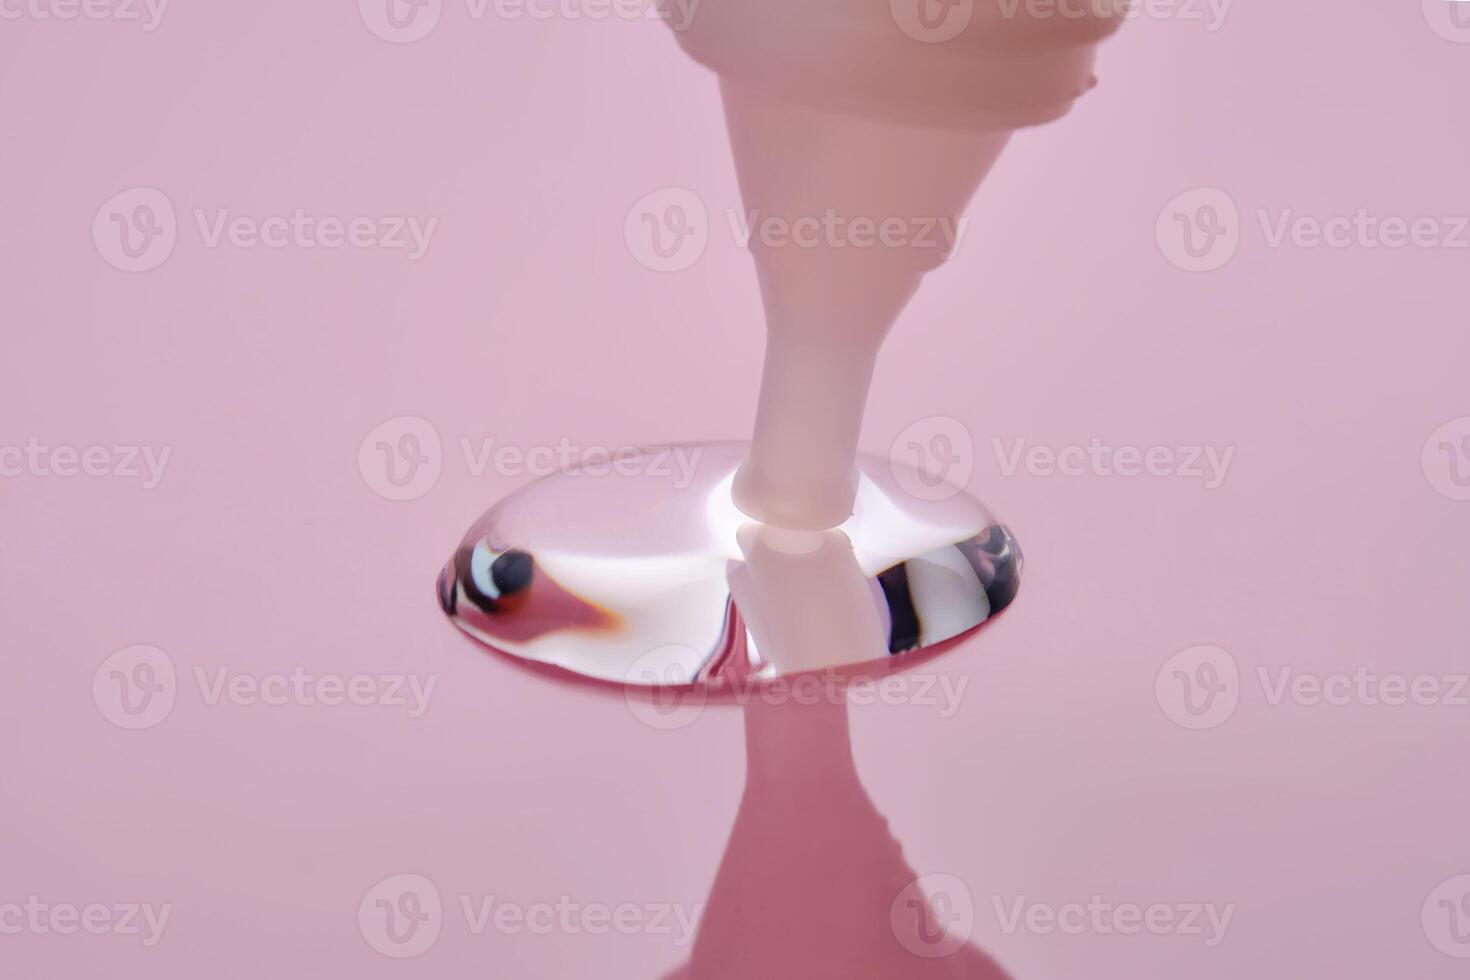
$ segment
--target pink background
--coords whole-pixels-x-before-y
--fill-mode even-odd
[[[380,957],[358,932],[358,901],[389,874],[422,873],[446,896],[493,894],[510,902],[700,903],[708,893],[743,786],[739,713],[712,709],[678,732],[650,729],[617,697],[559,687],[487,655],[447,625],[433,600],[433,576],[470,519],[525,477],[468,471],[458,442],[595,446],[744,435],[750,423],[762,341],[754,279],[722,216],[738,203],[713,82],[651,21],[474,18],[455,0],[423,41],[393,45],[371,34],[351,2],[173,3],[155,31],[114,21],[12,19],[0,24],[0,316],[4,339],[0,445],[173,447],[163,481],[25,473],[0,478],[0,642],[12,681],[0,702],[0,902],[173,904],[167,932],[154,948],[126,936],[0,935],[5,974],[40,977],[661,976],[687,955],[660,935],[470,935],[451,909],[438,942],[415,962]],[[879,367],[863,442],[881,453],[904,428],[936,415],[963,419],[973,438],[973,488],[1013,526],[1027,553],[1027,577],[1014,610],[934,668],[971,682],[957,715],[913,705],[853,708],[853,742],[863,782],[917,871],[958,876],[976,897],[974,941],[1016,977],[1462,977],[1466,963],[1435,949],[1420,918],[1432,890],[1470,869],[1469,706],[1270,705],[1255,672],[1464,674],[1470,504],[1436,491],[1448,475],[1420,465],[1424,441],[1446,421],[1470,415],[1467,249],[1268,246],[1256,214],[1463,216],[1470,47],[1436,34],[1417,2],[1235,4],[1218,31],[1184,19],[1135,19],[1101,53],[1101,85],[1062,123],[1017,137],[972,206],[970,238],[907,311]],[[410,215],[440,221],[422,260],[384,250],[205,247],[193,209],[241,214]],[[989,896],[1061,904],[1098,894],[1114,902],[1235,904],[1225,943],[1183,937],[1005,934]],[[194,668],[262,676],[300,666],[316,674],[418,673],[438,680],[421,719],[389,706],[207,704]],[[1218,490],[1189,478],[1004,475],[991,439],[1063,448],[1098,438],[1113,445],[1234,447],[1236,457]],[[653,273],[629,254],[623,218],[643,195],[671,185],[695,190],[711,213],[709,248],[684,272]],[[156,270],[119,272],[94,248],[90,228],[102,202],[133,186],[160,189],[178,210],[178,246]],[[157,727],[125,732],[93,703],[92,676],[112,652],[139,643],[164,649],[180,673],[177,706]],[[1224,189],[1241,210],[1239,254],[1211,273],[1179,270],[1156,241],[1156,219],[1174,196],[1200,186]],[[1155,677],[1172,655],[1203,643],[1228,649],[1243,676],[1234,717],[1203,732],[1175,725],[1155,696]],[[398,415],[426,418],[443,439],[442,478],[419,499],[396,503],[374,493],[357,460],[368,431]]]

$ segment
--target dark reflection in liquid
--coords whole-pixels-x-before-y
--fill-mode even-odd
[[[955,914],[944,895],[928,901],[914,884],[917,875],[857,775],[849,737],[847,704],[841,700],[774,703],[755,696],[745,708],[745,736],[748,770],[744,794],[687,963],[667,976],[672,980],[783,978],[861,980],[907,980],[911,978],[955,978],[1004,980],[1010,976],[977,947],[946,936]]]

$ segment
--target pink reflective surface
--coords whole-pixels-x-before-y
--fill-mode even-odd
[[[758,932],[729,962],[846,963],[892,928],[891,909],[857,884],[921,873],[962,883],[975,911],[967,944],[1012,977],[1461,977],[1469,938],[1467,817],[1464,599],[1470,538],[1465,257],[1452,226],[1464,211],[1466,47],[1441,5],[1231,5],[1223,22],[1140,17],[1102,49],[1099,85],[1061,125],[1015,138],[976,198],[966,239],[896,326],[875,379],[863,443],[874,453],[947,434],[958,474],[1014,528],[1028,559],[1022,596],[1000,621],[931,666],[932,685],[849,708],[856,781],[804,806],[799,795],[752,795],[741,710],[646,714],[620,696],[563,688],[480,653],[445,621],[426,586],[469,521],[534,475],[533,450],[744,436],[760,361],[759,299],[727,213],[740,207],[712,78],[692,74],[660,24],[473,16],[452,3],[424,39],[395,45],[373,35],[350,3],[169,6],[159,27],[24,17],[0,27],[2,446],[38,452],[0,481],[0,641],[11,680],[0,700],[0,906],[21,905],[22,930],[0,934],[6,976],[656,978],[718,958],[724,929]],[[322,245],[236,245],[216,222],[293,216],[438,219],[427,250]],[[156,188],[177,213],[174,251],[154,269],[125,273],[92,240],[103,203],[130,188]],[[660,273],[640,263],[624,232],[635,202],[669,187],[691,189],[707,213],[705,250],[684,269]],[[421,875],[440,897],[438,931],[414,960],[393,959],[379,900],[402,912],[397,875]],[[1234,908],[1225,935],[1123,933],[1127,906]],[[1388,246],[1353,221],[1360,209],[1375,221],[1438,219],[1441,246]],[[172,702],[116,699],[141,663],[175,677]],[[837,801],[854,817],[833,835],[863,853],[839,866],[810,836]],[[104,935],[51,928],[55,907],[106,906]],[[424,469],[364,466],[416,432]],[[1118,453],[1157,449],[1160,475],[1117,475]],[[622,905],[637,906],[638,931],[592,930]],[[1313,244],[1312,228],[1341,217],[1350,245]],[[88,477],[57,448],[105,448]],[[546,935],[513,921],[544,906],[558,924]],[[172,908],[153,946],[146,917],[116,910]],[[24,920],[31,896],[47,906],[44,932]],[[1098,929],[1093,896],[1115,909]]]

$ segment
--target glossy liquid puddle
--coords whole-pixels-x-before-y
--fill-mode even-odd
[[[761,680],[891,658],[954,639],[987,622],[1015,599],[1023,562],[1014,538],[976,500],[960,494],[931,502],[910,496],[901,485],[920,474],[865,457],[855,513],[841,528],[823,532],[782,531],[750,522],[729,497],[732,478],[748,449],[742,442],[701,446],[690,485],[678,487],[649,466],[638,472],[591,476],[574,469],[539,481],[501,502],[472,528],[440,575],[440,604],[462,630],[501,652],[595,679],[644,686],[720,685],[732,651],[740,651],[740,674]]]

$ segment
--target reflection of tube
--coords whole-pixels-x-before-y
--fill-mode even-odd
[[[841,531],[799,532],[752,524],[742,527],[738,538],[746,559],[730,573],[730,589],[759,657],[780,676],[842,665],[880,660],[888,655],[888,632],[871,582],[858,565],[848,538]]]
[[[665,980],[837,979],[846,980],[1009,980],[1009,976],[962,931],[952,936],[954,895],[927,897],[885,818],[862,785],[853,756],[846,699],[839,687],[829,686],[816,698],[798,697],[794,686],[752,689],[744,708],[746,764],[744,793],[687,961]],[[732,592],[762,656],[787,670],[867,659],[884,652],[883,631],[869,587],[842,532],[795,532],[748,524],[739,534],[746,561],[731,573]]]

